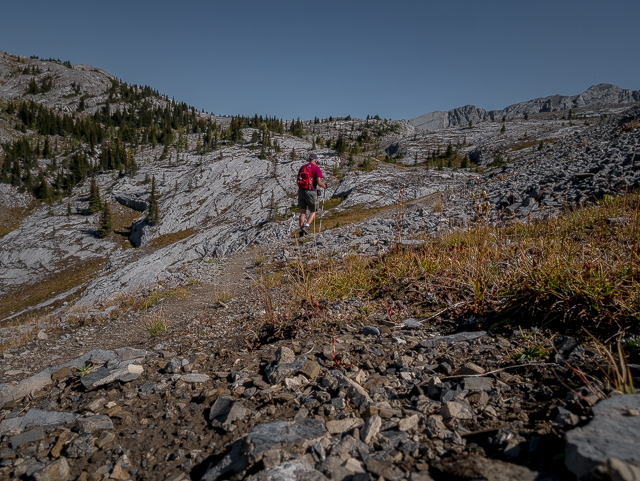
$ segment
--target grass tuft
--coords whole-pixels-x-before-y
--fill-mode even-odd
[[[152,338],[166,331],[167,329],[167,325],[165,321],[161,319],[156,319],[148,322],[145,326],[147,332]]]

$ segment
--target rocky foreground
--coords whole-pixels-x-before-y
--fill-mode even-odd
[[[397,323],[359,298],[325,305],[320,314],[309,316],[294,339],[259,344],[251,331],[250,316],[233,316],[232,310],[247,309],[251,296],[226,302],[225,314],[205,322],[197,315],[183,319],[174,331],[140,343],[136,348],[99,349],[16,382],[0,385],[0,476],[4,479],[64,480],[189,479],[421,480],[438,479],[535,480],[546,479],[638,479],[640,395],[618,395],[601,401],[608,388],[582,382],[575,370],[597,375],[603,359],[568,336],[546,341],[548,334],[518,329],[482,330],[484,319],[444,312],[430,319],[411,318],[410,301],[397,300],[392,307]],[[548,346],[548,351],[527,360],[525,353],[534,341]],[[5,365],[23,356],[19,348],[3,354]],[[631,366],[635,382],[640,382],[640,367]]]

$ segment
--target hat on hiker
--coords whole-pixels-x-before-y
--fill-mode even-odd
[[[314,160],[318,160],[318,156],[314,153],[312,153],[309,155],[309,159],[310,161]]]

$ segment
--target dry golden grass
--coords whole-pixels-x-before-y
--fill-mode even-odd
[[[343,197],[339,197],[337,198],[333,198],[327,199],[324,203],[324,209],[327,211],[336,207],[343,201]]]
[[[155,238],[150,242],[150,247],[154,249],[158,249],[170,245],[186,238],[194,234],[196,229],[190,228],[184,230],[167,234],[162,235]]]
[[[378,213],[394,208],[394,206],[390,206],[379,208],[375,208],[367,209],[361,206],[355,206],[346,210],[335,212],[330,211],[326,212],[322,220],[322,229],[325,230],[347,225],[364,220]],[[316,225],[316,229],[319,229],[319,217],[317,216],[315,221]],[[325,210],[328,208],[325,202]]]
[[[446,237],[428,238],[421,249],[393,251],[381,258],[373,260],[357,256],[338,261],[329,258],[310,267],[303,263],[291,273],[297,298],[329,299],[374,296],[381,290],[389,291],[410,285],[416,286],[424,293],[441,294],[460,302],[468,309],[478,313],[494,312],[506,316],[534,317],[544,323],[566,320],[576,328],[582,324],[612,331],[623,329],[638,332],[640,317],[640,231],[638,227],[640,195],[635,194],[622,197],[603,199],[598,205],[567,212],[556,218],[547,221],[501,227],[479,227],[453,233]]]
[[[110,204],[110,208],[112,217],[112,228],[113,232],[123,237],[123,248],[130,248],[132,246],[128,239],[131,233],[131,225],[141,214],[141,212],[135,210],[117,203],[113,204]]]
[[[28,289],[10,296],[5,296],[0,305],[0,319],[4,318],[13,312],[17,312],[27,308],[35,306],[51,297],[54,293],[59,294],[78,286],[89,280],[99,270],[106,265],[107,261],[103,259],[86,260],[70,268],[64,269],[42,281],[30,285]],[[64,299],[50,305],[56,307],[64,301],[70,299]],[[0,327],[4,323],[0,321]]]
[[[17,228],[18,228],[23,219],[30,213],[29,209],[25,208],[2,208],[0,211],[0,238],[3,237]]]

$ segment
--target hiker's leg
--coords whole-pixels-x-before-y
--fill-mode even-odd
[[[315,210],[314,212],[310,212],[309,217],[307,222],[308,224],[312,224],[313,221],[316,215],[316,214]]]
[[[307,206],[309,210],[309,215],[306,224],[309,225],[312,223],[315,217],[317,209],[317,193],[314,191],[307,191],[306,193],[307,197],[306,202],[307,202]]]
[[[304,225],[306,215],[307,205],[305,194],[305,191],[299,189],[298,194],[298,207],[300,211],[299,222],[299,226],[301,230]]]

